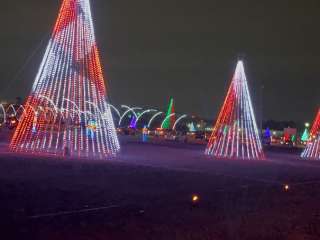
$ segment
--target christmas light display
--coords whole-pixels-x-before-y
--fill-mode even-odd
[[[271,132],[269,128],[266,128],[264,135],[264,138],[269,139],[271,138]]]
[[[159,112],[155,114],[154,114],[151,118],[149,122],[147,127],[150,129],[151,127],[152,122],[158,117],[162,115],[163,114],[165,114],[163,112]]]
[[[185,113],[184,115],[180,116],[175,122],[172,129],[175,130],[177,125],[178,125],[179,122],[188,117],[187,116]]]
[[[103,158],[115,155],[120,148],[109,105],[106,99],[106,90],[97,46],[94,31],[89,0],[64,0],[61,7],[57,21],[54,28],[30,94],[24,106],[24,111],[13,137],[10,146],[11,150],[17,152],[44,153],[62,155],[66,153],[71,156],[86,156]]]
[[[244,69],[243,62],[239,61],[236,68],[231,84],[228,90],[227,95],[213,129],[213,131],[205,152],[206,154],[221,158],[255,159],[264,159],[264,154],[257,126],[252,104],[246,77]]]
[[[139,114],[136,120],[135,125],[137,126],[140,119],[145,115],[152,112],[157,112],[157,110],[153,109],[148,109],[142,112],[140,113],[142,114]],[[146,127],[145,125],[144,127]]]
[[[170,119],[176,119],[173,117],[177,114],[173,113],[169,115],[165,117],[165,118],[162,123],[160,127],[162,129],[171,129],[171,122]],[[170,124],[170,125],[167,125],[168,121]]]
[[[133,129],[136,129],[137,123],[136,119],[138,119],[133,115],[131,118],[130,124],[129,127]]]
[[[315,159],[320,160],[320,108],[314,121],[309,134],[309,138],[307,142],[306,147],[302,153],[301,156],[302,158],[311,159]]]
[[[309,135],[310,138],[314,138],[318,135],[320,128],[320,108],[317,113],[316,117],[312,125]]]
[[[266,144],[270,144],[272,140],[272,136],[271,133],[270,128],[267,127],[265,130],[264,134],[263,135],[263,143]]]
[[[305,128],[305,129],[301,137],[301,141],[305,142],[309,140],[309,133],[308,128]]]
[[[143,142],[147,142],[148,140],[148,132],[149,132],[147,127],[145,125],[142,130],[142,140]]]
[[[289,143],[290,142],[293,135],[294,134],[290,134],[290,132],[284,132],[283,136],[283,140],[285,143]]]
[[[135,119],[138,119],[138,114],[134,111],[137,110],[142,110],[142,108],[138,107],[130,107],[126,105],[122,105],[122,109],[123,108],[127,109],[121,116],[119,120],[118,126],[121,127],[121,124],[126,115],[128,115],[130,118],[131,116],[131,115],[129,116],[130,112],[131,113],[135,116]]]
[[[166,116],[164,123],[162,124],[161,128],[166,129],[172,129],[173,126],[175,122],[175,118],[174,101],[172,97],[170,100],[170,101]]]
[[[189,132],[196,132],[196,129],[193,122],[189,123],[188,122],[187,126],[189,130]]]

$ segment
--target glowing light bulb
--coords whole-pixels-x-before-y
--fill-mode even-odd
[[[199,202],[200,199],[198,195],[193,195],[192,198],[192,203],[194,203],[194,204]]]

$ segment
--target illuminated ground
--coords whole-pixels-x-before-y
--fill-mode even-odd
[[[211,160],[202,156],[203,146],[164,143],[160,145],[131,143],[124,143],[121,156],[114,162],[62,160],[56,159],[35,159],[3,153],[0,157],[0,169],[1,223],[6,226],[0,231],[12,234],[10,239],[78,239],[128,239],[132,240],[151,239],[200,239],[229,240],[243,239],[262,240],[267,239],[280,240],[320,239],[320,162],[298,160],[296,156],[286,153],[278,153],[274,150],[267,152],[271,160],[265,162],[226,160]],[[194,193],[200,195],[200,201],[194,207],[191,203],[191,198]],[[289,184],[289,191],[284,191],[283,184]]]

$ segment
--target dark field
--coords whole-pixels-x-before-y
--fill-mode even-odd
[[[111,161],[94,161],[66,160],[49,158],[35,159],[29,156],[15,156],[9,153],[3,153],[0,157],[0,199],[1,239],[82,240],[86,239],[127,240],[160,239],[166,240],[175,239],[193,239],[234,240],[241,239],[264,240],[293,240],[320,239],[320,162],[299,160],[296,153],[291,154],[273,149],[267,151],[268,161],[213,160],[203,156],[203,146],[175,144],[162,144],[158,145],[129,142],[123,144],[121,156]],[[198,204],[192,205],[191,198],[194,193],[200,196]],[[284,184],[289,184],[289,191],[284,191]]]

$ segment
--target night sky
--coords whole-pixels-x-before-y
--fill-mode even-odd
[[[117,105],[124,104],[135,106],[165,108],[171,95],[175,98],[175,108],[178,113],[196,114],[212,120],[220,108],[239,55],[244,56],[247,75],[256,112],[258,118],[282,120],[311,121],[319,104],[320,74],[320,29],[319,0],[285,0],[251,1],[241,0],[196,0],[91,0],[97,41],[99,46],[111,102]],[[17,96],[25,97],[29,93],[62,0],[2,0],[0,11],[0,51],[1,55],[0,64],[1,99],[13,99]]]

